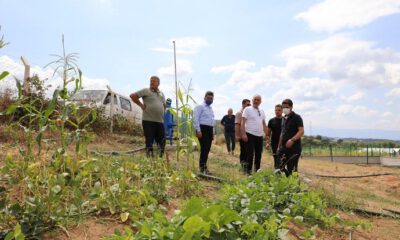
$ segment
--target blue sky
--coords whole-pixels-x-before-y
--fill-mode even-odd
[[[239,111],[241,99],[260,94],[264,97],[262,106],[268,117],[273,117],[273,106],[284,98],[293,98],[294,109],[303,116],[307,133],[318,134],[340,137],[351,136],[400,139],[400,118],[398,114],[400,93],[400,0],[343,0],[285,1],[281,0],[263,1],[185,1],[181,0],[159,1],[87,0],[42,1],[0,0],[0,23],[4,37],[11,44],[0,51],[0,70],[8,70],[18,78],[23,74],[19,56],[26,56],[34,67],[32,71],[45,78],[55,86],[59,80],[52,78],[52,69],[42,68],[53,59],[49,54],[61,52],[61,34],[65,35],[66,49],[70,52],[78,52],[80,56],[79,64],[85,74],[86,88],[102,88],[108,84],[118,91],[126,95],[148,85],[148,77],[155,74],[161,76],[161,87],[167,95],[173,97],[173,58],[171,40],[177,41],[178,78],[186,86],[191,78],[193,82],[193,96],[200,102],[205,90],[215,90],[214,110],[220,119],[229,107]],[[12,85],[12,78],[0,84],[0,89]]]

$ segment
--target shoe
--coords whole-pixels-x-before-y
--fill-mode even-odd
[[[207,175],[212,175],[212,173],[207,169],[205,169],[203,173]]]

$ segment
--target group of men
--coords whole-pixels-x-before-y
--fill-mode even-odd
[[[242,109],[233,116],[233,110],[229,109],[227,114],[221,120],[224,130],[228,153],[234,155],[235,146],[235,142],[239,140],[240,146],[240,163],[244,172],[250,175],[254,171],[258,171],[261,166],[262,151],[264,146],[263,141],[265,135],[265,147],[272,150],[274,161],[274,168],[284,170],[287,176],[291,175],[293,171],[297,171],[298,167],[298,163],[301,153],[301,138],[304,133],[304,128],[301,116],[293,111],[293,104],[292,100],[288,99],[283,100],[282,103],[275,106],[275,117],[270,119],[266,125],[266,116],[264,112],[260,107],[262,100],[261,95],[255,95],[252,100],[246,99],[242,99]],[[150,77],[150,87],[138,91],[130,95],[133,102],[140,106],[143,111],[142,124],[145,138],[146,148],[146,153],[148,157],[153,157],[153,143],[156,142],[160,149],[159,156],[163,155],[165,144],[165,134],[163,122],[163,118],[166,106],[164,94],[159,90],[160,80],[157,76]],[[195,107],[193,113],[193,121],[195,132],[200,144],[199,170],[203,173],[211,174],[207,167],[208,156],[211,148],[215,133],[215,123],[214,112],[211,105],[214,99],[214,93],[211,91],[206,91],[203,102]],[[142,98],[143,103],[138,99]]]

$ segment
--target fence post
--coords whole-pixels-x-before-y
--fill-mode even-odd
[[[333,162],[333,155],[332,146],[330,143],[329,147],[330,151],[331,162]]]
[[[366,150],[367,154],[367,166],[369,163],[369,145],[367,145],[367,150],[366,148],[367,152]]]

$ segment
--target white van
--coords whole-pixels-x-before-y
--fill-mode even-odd
[[[90,107],[105,107],[105,115],[109,117],[109,116],[118,114],[123,116],[129,120],[133,121],[136,123],[141,124],[142,118],[142,109],[131,100],[130,98],[114,92],[114,100],[113,115],[111,112],[111,91],[107,90],[79,90],[72,96],[71,101],[75,102],[79,102],[84,104]]]

